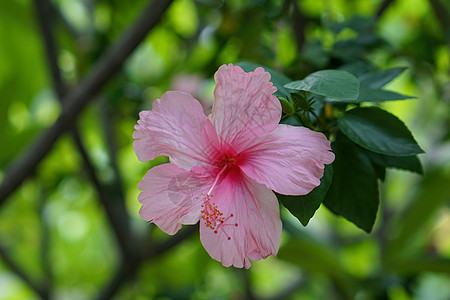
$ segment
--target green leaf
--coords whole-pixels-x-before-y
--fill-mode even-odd
[[[292,100],[295,104],[297,108],[299,108],[300,111],[310,111],[311,107],[310,101],[301,95],[297,93],[293,93],[295,94],[292,94]]]
[[[324,48],[320,40],[316,39],[305,44],[302,53],[302,57],[305,61],[310,63],[318,67],[318,68],[322,68],[324,67],[329,63],[330,59],[329,55]]]
[[[302,196],[294,196],[277,194],[277,197],[288,210],[301,222],[303,226],[306,226],[311,218],[312,218],[315,212],[320,206],[328,190],[332,180],[333,174],[333,170],[332,165],[326,165],[323,176],[321,179],[321,184],[310,192],[309,194]]]
[[[354,102],[381,102],[385,101],[402,100],[408,99],[415,98],[415,97],[404,95],[394,92],[386,90],[381,89],[367,88],[363,87],[360,89],[360,93],[358,99]]]
[[[349,62],[353,61],[355,57],[361,57],[366,51],[366,46],[360,43],[355,39],[350,40],[342,41],[335,43],[334,47],[332,51],[332,56],[344,62]]]
[[[357,61],[353,61],[345,64],[339,67],[339,70],[347,71],[357,77],[358,79],[364,74],[371,71],[374,67],[369,63],[358,60]]]
[[[374,21],[372,18],[368,18],[359,16],[355,16],[351,18],[350,19],[343,22],[329,24],[329,28],[334,32],[332,33],[337,34],[346,28],[350,28],[356,31],[357,32],[361,32],[366,33],[371,31],[373,27]]]
[[[240,66],[244,71],[249,72],[254,71],[257,67],[261,67],[271,75],[271,80],[270,80],[277,89],[277,90],[274,94],[275,96],[279,96],[289,100],[291,99],[291,93],[295,93],[297,91],[283,87],[288,83],[292,81],[290,78],[285,75],[280,73],[269,67],[262,65],[250,62],[240,62],[235,65]]]
[[[342,117],[338,119],[338,126],[343,133],[355,143],[371,151],[381,154],[393,156],[410,156],[422,153],[424,152],[417,143],[409,130],[402,121],[393,115],[377,107],[360,107],[347,111]]]
[[[396,67],[398,68],[393,68],[385,70],[370,72],[365,73],[359,76],[361,87],[376,89],[380,89],[399,75],[407,68],[404,67]]]
[[[285,124],[295,126],[302,126],[301,118],[297,115],[289,115],[291,116],[286,115],[282,117],[280,121],[280,124]]]
[[[306,79],[291,82],[283,86],[290,89],[306,91],[338,100],[357,100],[359,93],[359,82],[357,78],[348,72],[339,70],[323,70],[312,73],[305,78]]]
[[[408,156],[392,156],[384,155],[365,150],[367,151],[367,155],[370,159],[374,165],[379,166],[386,168],[396,168],[413,172],[423,175],[423,168],[421,163],[417,156],[418,155]]]
[[[326,98],[326,102],[344,102],[351,103],[374,102],[381,102],[388,101],[403,100],[410,99],[415,97],[404,95],[394,92],[382,89],[374,89],[372,88],[360,87],[360,93],[357,100],[341,100]]]
[[[370,160],[360,148],[343,135],[339,133],[336,138],[336,141],[331,145],[336,157],[333,165],[334,171],[333,180],[324,200],[323,204],[333,212],[342,216],[367,232],[371,232],[375,221],[379,202],[378,185],[377,176]]]

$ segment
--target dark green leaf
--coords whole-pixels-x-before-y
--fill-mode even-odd
[[[330,24],[329,27],[333,32],[333,33],[337,34],[346,28],[350,28],[356,31],[357,32],[363,32],[365,33],[370,32],[373,27],[374,21],[373,19],[359,16],[355,16],[350,19],[345,21],[346,22],[334,23]]]
[[[373,166],[376,174],[379,179],[383,181],[385,180],[386,171],[386,167],[383,166],[378,164],[373,163]],[[366,151],[368,151],[367,149]]]
[[[352,74],[358,78],[359,78],[364,74],[372,70],[374,68],[371,64],[358,60],[357,61],[353,61],[343,65],[338,68],[341,70],[346,71]]]
[[[379,102],[397,100],[402,100],[414,98],[415,97],[400,94],[395,92],[390,91],[381,89],[367,88],[361,88],[360,90],[360,94],[356,102]]]
[[[394,92],[386,90],[380,89],[376,89],[361,87],[360,92],[358,99],[354,100],[348,100],[346,101],[327,98],[326,101],[329,102],[343,102],[352,103],[373,102],[379,102],[399,100],[403,100],[410,99],[415,97],[404,95]]]
[[[339,133],[335,141],[331,146],[336,157],[333,165],[334,171],[333,180],[323,203],[328,208],[335,213],[342,216],[367,232],[370,233],[376,218],[379,200],[377,176],[370,160],[360,148],[343,135]]]
[[[345,41],[342,41],[335,44],[331,55],[345,62],[350,62],[354,61],[355,57],[360,57],[365,53],[366,49],[367,48],[354,40],[349,40]]]
[[[305,44],[302,54],[303,59],[308,62],[309,62],[318,67],[321,68],[325,67],[329,62],[330,58],[328,53],[325,51],[324,47],[321,42],[321,41],[316,39],[309,42]]]
[[[423,174],[423,168],[421,163],[417,156],[418,155],[408,156],[391,156],[375,153],[371,151],[367,151],[367,155],[374,164],[375,165],[381,166],[385,168],[396,168],[406,170],[420,174]]]
[[[270,73],[271,77],[271,81],[277,90],[274,94],[275,96],[279,96],[289,100],[291,99],[291,93],[295,93],[297,91],[283,87],[288,83],[292,81],[290,78],[285,75],[280,73],[269,67],[262,65],[250,62],[240,62],[235,65],[240,66],[244,71],[248,72],[252,72],[258,67],[262,67],[266,71]]]
[[[392,68],[390,69],[371,72],[368,72],[360,76],[359,78],[361,86],[374,89],[379,89],[381,88],[391,81],[396,77],[402,73],[406,68],[402,67]]]
[[[324,171],[324,175],[321,179],[321,184],[308,194],[303,196],[294,196],[277,194],[278,198],[287,209],[305,226],[307,225],[309,221],[313,216],[315,212],[320,206],[328,190],[332,180],[333,174],[333,170],[332,165],[327,165]]]
[[[305,91],[331,98],[339,100],[357,100],[359,93],[359,82],[357,78],[348,72],[339,70],[322,70],[308,75],[305,79],[291,82],[285,85],[286,88]]]
[[[295,94],[292,94],[292,99],[296,106],[298,108],[302,111],[310,111],[311,107],[309,100],[297,93],[293,93]]]
[[[280,121],[280,124],[285,124],[295,126],[302,126],[302,124],[298,116],[294,115],[291,115],[289,116],[286,115],[282,117]]]
[[[355,143],[367,149],[377,153],[394,156],[410,156],[422,153],[424,152],[417,143],[408,129],[403,122],[393,115],[377,107],[359,107],[346,112],[343,117],[338,119],[338,125],[342,132]]]

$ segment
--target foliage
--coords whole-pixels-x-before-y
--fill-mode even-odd
[[[226,299],[230,298],[265,299],[338,299],[342,298],[393,299],[448,299],[450,295],[450,253],[449,166],[450,114],[448,86],[450,65],[448,28],[449,10],[445,0],[335,1],[249,0],[245,1],[175,0],[168,8],[148,9],[147,1],[91,0],[14,0],[0,2],[0,58],[0,144],[0,179],[3,185],[17,177],[10,167],[21,164],[32,170],[0,202],[0,299],[109,299]],[[211,105],[214,73],[222,63],[239,64],[247,72],[261,65],[270,73],[283,107],[282,123],[307,127],[324,133],[331,139],[336,161],[326,169],[320,186],[305,196],[279,196],[284,229],[282,244],[278,256],[254,264],[249,271],[223,268],[205,253],[193,228],[188,227],[172,238],[139,219],[136,184],[150,167],[167,162],[164,156],[148,163],[139,163],[133,153],[131,135],[140,110],[151,108],[151,103],[167,90],[185,90],[201,101],[207,111]],[[140,43],[133,25],[139,17],[156,23]],[[47,147],[44,157],[34,168],[19,153]],[[126,37],[140,45],[129,56],[118,50],[117,42]],[[72,99],[85,88],[94,87],[86,97],[84,106],[74,110]],[[57,121],[60,114],[72,116],[72,122]],[[103,74],[99,67],[102,61],[105,67],[118,64]],[[54,141],[46,145],[38,144],[47,135]],[[125,64],[120,68],[119,55],[124,54]],[[167,1],[149,1],[151,5],[162,5]]]

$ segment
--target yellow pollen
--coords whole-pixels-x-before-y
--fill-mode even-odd
[[[238,227],[238,223],[234,223],[230,224],[225,222],[235,215],[231,214],[227,217],[224,217],[223,213],[220,211],[215,203],[210,200],[214,196],[206,193],[205,199],[201,206],[202,208],[201,212],[202,214],[201,218],[205,221],[205,226],[213,230],[216,235],[219,229],[224,233],[228,240],[231,240],[231,237],[225,232],[224,227],[230,225],[234,227]]]
[[[213,230],[220,224],[224,222],[225,218],[223,217],[223,213],[220,212],[215,203],[210,201],[210,197],[213,196],[207,194],[205,200],[202,205],[202,211],[201,209],[202,217],[201,217],[205,222],[206,226]]]
[[[216,235],[220,229],[229,241],[231,238],[224,229],[225,226],[233,225],[231,226],[238,226],[238,223],[230,224],[225,222],[234,216],[231,213],[228,217],[224,217],[222,212],[219,210],[217,205],[211,199],[215,196],[211,193],[219,182],[219,180],[224,172],[231,167],[236,163],[236,158],[227,158],[227,163],[221,166],[220,165],[221,169],[215,177],[214,181],[210,189],[206,194],[200,192],[200,197],[204,198],[203,202],[201,206],[202,207],[201,214],[202,214],[201,219],[203,219],[206,227],[210,228]],[[198,197],[195,198],[198,200]]]

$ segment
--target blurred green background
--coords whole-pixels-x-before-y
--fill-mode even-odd
[[[360,299],[450,299],[450,0],[345,1],[341,0],[249,0],[245,1],[175,0],[138,47],[78,117],[77,129],[95,177],[91,174],[71,134],[63,135],[38,166],[0,208],[0,299]],[[297,80],[316,70],[339,67],[347,63],[370,62],[378,68],[407,67],[406,71],[386,88],[418,98],[413,100],[385,103],[381,105],[405,121],[426,153],[420,156],[426,174],[422,176],[390,169],[381,188],[381,205],[374,231],[369,235],[321,206],[306,228],[282,208],[284,230],[278,257],[254,263],[249,270],[225,268],[211,258],[202,247],[195,226],[172,239],[153,226],[140,219],[137,184],[150,167],[167,161],[163,157],[147,163],[139,162],[133,152],[131,136],[140,111],[147,108],[167,90],[185,90],[203,102],[207,112],[213,98],[213,74],[221,64],[251,61],[271,67]],[[53,124],[62,110],[48,64],[37,9],[44,6],[55,42],[55,55],[65,89],[70,91],[88,73],[108,47],[114,43],[147,6],[148,1],[94,0],[0,0],[0,180],[5,179],[7,167],[28,144]],[[116,238],[122,229],[124,240]],[[102,198],[113,205],[98,200]]]

